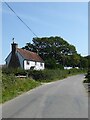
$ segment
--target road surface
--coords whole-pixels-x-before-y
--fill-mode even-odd
[[[34,89],[19,96],[14,99],[7,102],[2,105],[2,117],[5,118],[88,118],[88,96],[82,83],[83,79],[84,79],[84,75],[77,75],[75,76],[69,77],[63,80],[58,81],[46,84],[45,84]]]

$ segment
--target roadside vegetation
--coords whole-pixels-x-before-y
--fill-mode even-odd
[[[85,74],[85,79],[83,80],[83,84],[85,88],[88,93],[89,97],[90,95],[90,67],[89,69],[86,75]]]
[[[13,74],[3,74],[2,77],[2,103],[11,99],[25,92],[26,91],[27,91],[36,87],[40,85],[41,84],[38,80],[38,82],[34,80],[31,78],[18,78]]]
[[[65,70],[61,69],[63,70],[59,69],[46,69],[42,71],[28,70],[28,71],[21,69],[13,69],[3,68],[2,71],[2,103],[3,103],[21,94],[42,84],[42,83],[54,81],[59,80],[65,78],[70,75],[80,74],[81,73],[85,72],[83,69],[83,71],[79,69]],[[18,77],[16,76],[26,76],[26,78]]]
[[[45,69],[47,70],[39,71],[30,71],[28,72],[28,76],[33,78],[34,79],[36,80],[34,81],[46,82],[50,82],[58,80],[65,78],[69,76],[78,74],[86,72],[84,71],[86,70],[81,71],[83,70],[77,69],[64,70],[62,69],[63,70],[59,69]]]
[[[83,83],[90,83],[90,56],[86,57],[88,58],[88,68],[87,72],[85,76],[85,81],[84,79]]]
[[[90,83],[90,70],[88,70],[87,74],[85,76],[85,80],[82,82],[86,83]]]

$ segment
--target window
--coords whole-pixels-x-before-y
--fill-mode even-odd
[[[40,63],[41,66],[43,66],[43,63]]]
[[[38,62],[35,62],[35,66],[37,63]]]
[[[27,61],[27,65],[29,65],[29,61]]]

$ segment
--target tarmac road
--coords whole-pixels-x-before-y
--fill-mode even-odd
[[[2,117],[5,118],[88,118],[88,95],[82,83],[83,79],[84,79],[84,75],[81,74],[81,75],[72,76],[67,78],[66,79],[50,83],[45,84],[34,89],[19,96],[14,99],[7,102],[2,105]]]

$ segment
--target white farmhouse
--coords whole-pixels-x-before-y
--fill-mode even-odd
[[[6,62],[6,66],[8,67],[17,68],[21,68],[27,70],[31,69],[38,70],[44,70],[45,66],[44,68],[44,61],[43,60],[37,53],[26,50],[20,48],[19,49],[17,44],[13,42],[11,45],[12,47],[12,49],[10,53],[5,60]]]

